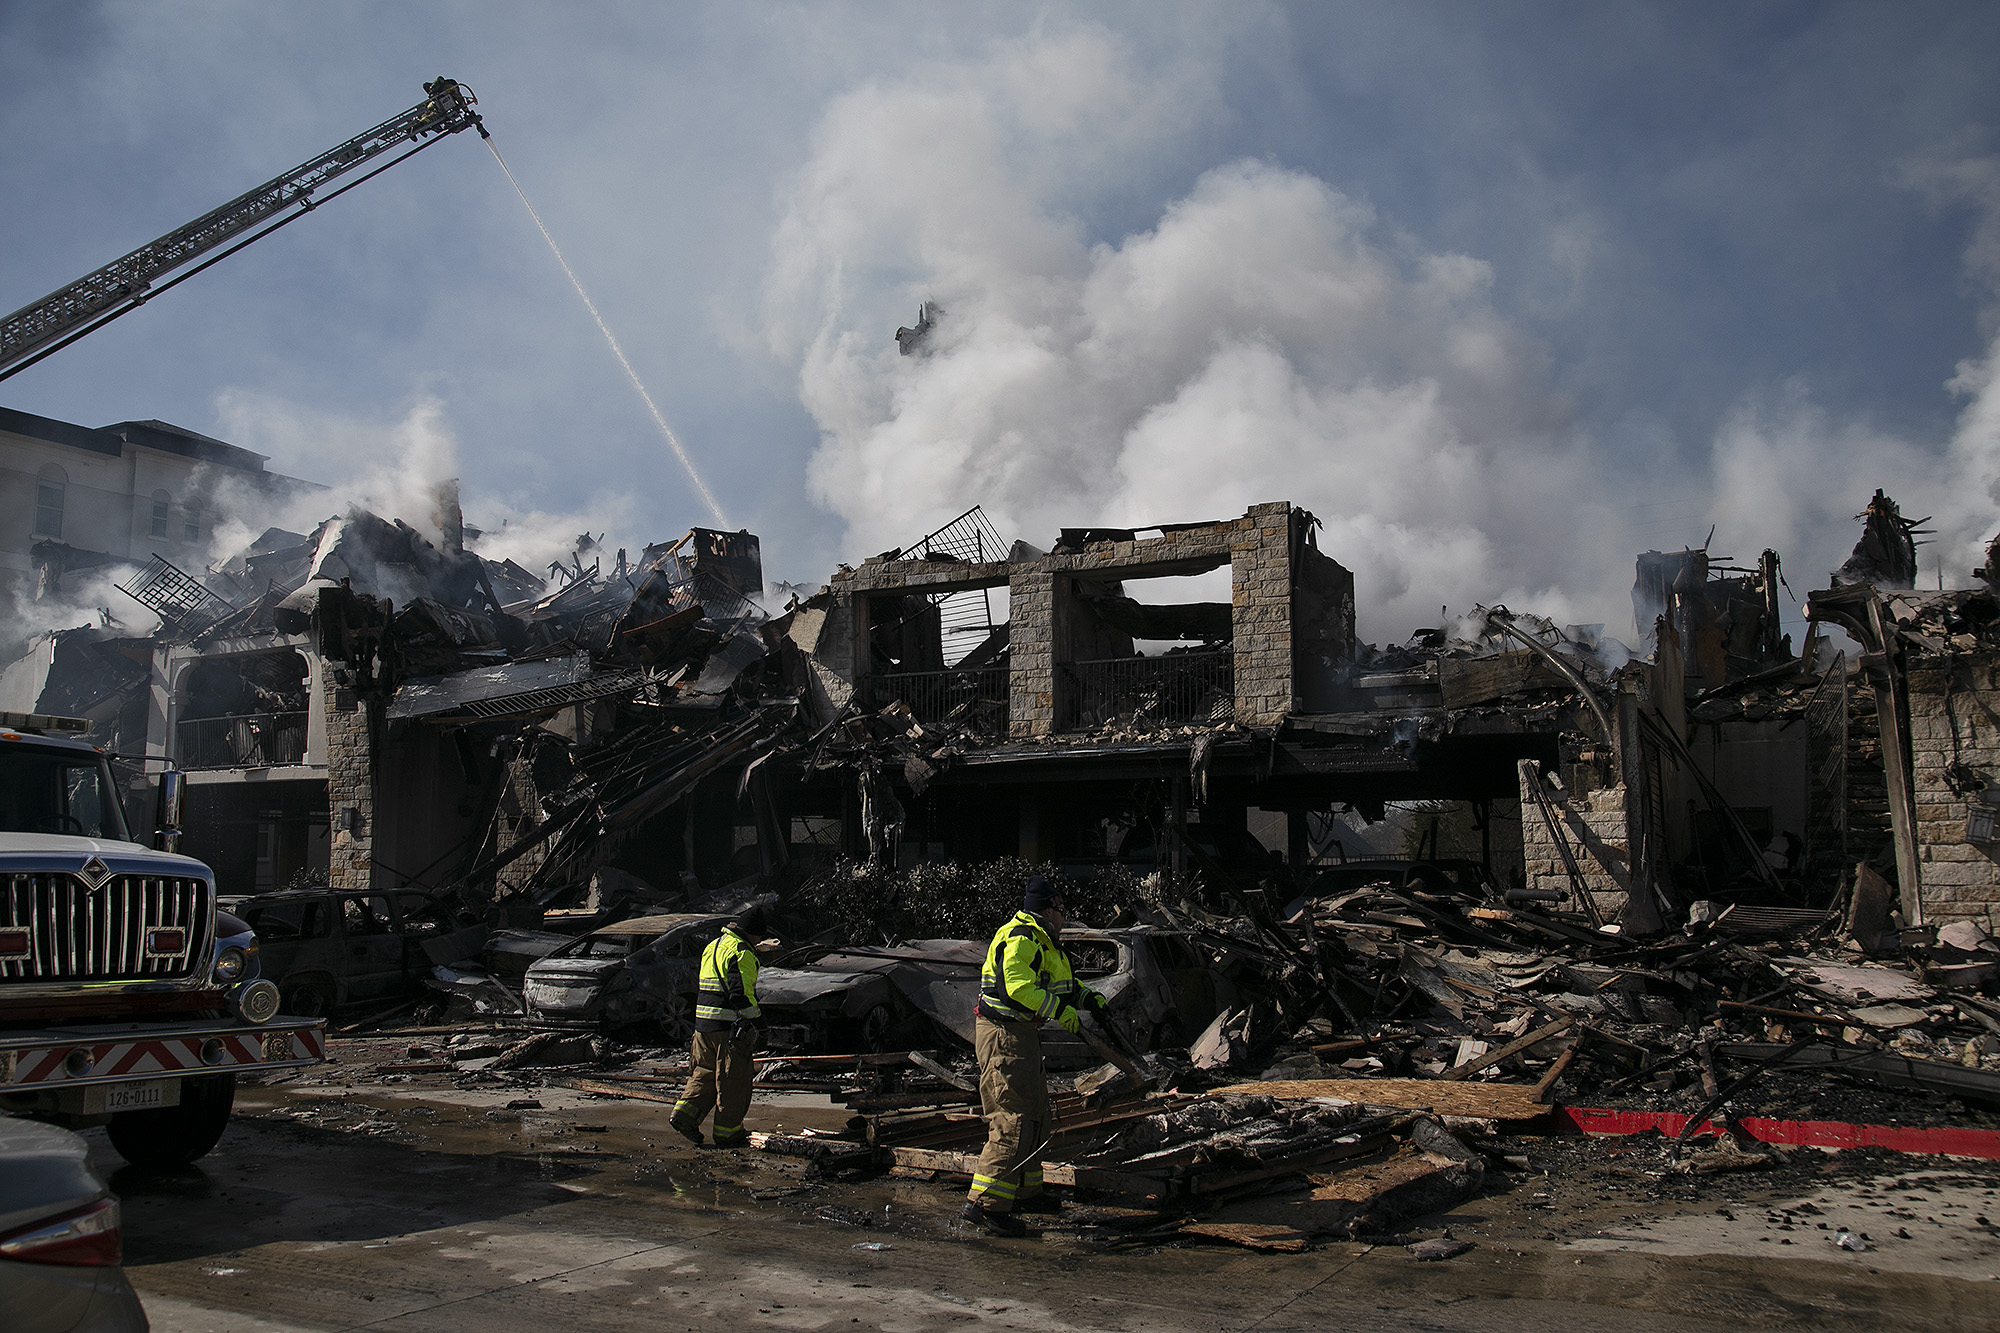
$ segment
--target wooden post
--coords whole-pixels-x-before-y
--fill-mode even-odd
[[[1868,674],[1875,695],[1897,868],[1900,902],[1905,928],[1924,924],[1911,776],[1898,704],[1899,693],[1893,645],[1884,628],[1880,596],[1871,594],[1868,601],[1869,626],[1873,633],[1875,652]]]
[[[1628,679],[1620,682],[1615,706],[1618,731],[1617,759],[1624,791],[1623,811],[1627,838],[1627,905],[1620,920],[1639,934],[1653,934],[1665,927],[1655,883],[1654,863],[1655,838],[1650,827],[1650,806],[1646,789],[1647,776],[1638,718],[1638,682]]]

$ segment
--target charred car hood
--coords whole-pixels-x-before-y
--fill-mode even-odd
[[[771,968],[760,970],[756,984],[757,998],[761,1006],[806,1006],[836,1003],[859,987],[880,988],[886,995],[887,983],[881,972],[873,970],[845,971],[800,970]]]
[[[572,986],[585,983],[607,981],[611,975],[625,967],[628,959],[543,959],[530,966],[526,974],[526,981]]]

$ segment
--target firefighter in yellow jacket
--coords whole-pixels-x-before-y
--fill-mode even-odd
[[[751,944],[762,926],[761,913],[753,908],[728,923],[719,937],[702,953],[697,990],[690,1079],[669,1120],[672,1127],[698,1146],[704,1142],[701,1124],[714,1109],[713,1137],[716,1147],[738,1147],[749,1139],[743,1123],[751,1098],[754,1053],[762,1038],[761,1012],[756,995],[758,964]]]
[[[962,1216],[1002,1235],[1023,1236],[1027,1229],[1015,1214],[1023,1212],[1053,1213],[1061,1206],[1043,1192],[1042,1153],[1052,1129],[1040,1034],[1041,1026],[1052,1018],[1073,1035],[1079,1034],[1081,1010],[1104,1014],[1105,1000],[1095,992],[1078,984],[1059,940],[1066,917],[1061,889],[1043,876],[1026,880],[1023,908],[997,931],[987,951],[975,1020],[975,1047],[979,1065],[981,1102],[989,1133]]]

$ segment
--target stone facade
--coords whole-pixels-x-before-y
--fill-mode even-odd
[[[2000,841],[1973,841],[1967,824],[1977,808],[2000,805],[2000,657],[1983,652],[1949,659],[1911,654],[1908,673],[1909,724],[1922,905],[1927,922],[1940,925],[1970,919],[1991,932],[2000,933]]]
[[[1625,787],[1619,786],[1600,788],[1581,796],[1556,790],[1546,777],[1541,777],[1542,792],[1561,825],[1600,915],[1607,921],[1615,920],[1624,907],[1630,884]],[[1526,888],[1570,893],[1571,881],[1555,839],[1535,803],[1527,766],[1522,773],[1521,807]]]

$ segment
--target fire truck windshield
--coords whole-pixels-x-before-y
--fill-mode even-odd
[[[63,834],[120,841],[130,840],[108,761],[100,754],[27,744],[0,742],[0,833]]]

